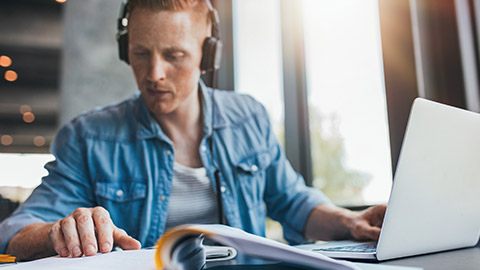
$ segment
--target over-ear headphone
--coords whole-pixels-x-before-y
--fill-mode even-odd
[[[202,48],[202,57],[200,67],[202,71],[216,71],[220,66],[222,47],[222,43],[220,39],[219,28],[219,19],[218,12],[213,7],[210,0],[204,0],[209,8],[208,15],[213,27],[211,30],[212,36],[205,39]],[[120,16],[118,20],[117,27],[118,31],[116,36],[118,44],[119,54],[119,58],[129,64],[130,64],[128,56],[128,32],[127,28],[128,24],[128,0],[123,0],[121,8]]]

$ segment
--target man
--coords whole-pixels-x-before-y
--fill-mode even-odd
[[[165,230],[177,224],[188,223],[217,223],[216,215],[226,218],[228,225],[241,228],[255,234],[264,235],[266,214],[282,223],[286,239],[292,243],[299,243],[309,239],[378,239],[385,206],[378,206],[357,214],[331,205],[322,193],[305,186],[302,178],[293,171],[273,134],[264,108],[248,96],[218,91],[212,100],[212,92],[200,80],[203,42],[212,31],[211,9],[204,0],[131,0],[128,5],[128,56],[140,93],[121,103],[81,115],[61,129],[52,147],[56,160],[46,165],[49,174],[26,202],[8,219],[0,225],[0,253],[5,251],[22,259],[32,259],[56,254],[75,257],[110,252],[115,245],[125,249],[138,249],[142,246],[152,246]],[[219,172],[219,182],[223,211],[216,202],[215,170]]]

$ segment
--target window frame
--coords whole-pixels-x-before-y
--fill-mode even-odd
[[[395,172],[412,103],[415,98],[419,96],[464,108],[475,110],[480,107],[480,93],[478,89],[480,53],[479,43],[480,29],[480,0],[447,0],[443,1],[431,0],[378,0],[380,29],[386,97],[392,168],[392,175]],[[302,6],[303,1],[278,0],[280,4],[281,38],[283,68],[283,81],[285,121],[285,153],[293,168],[304,177],[306,184],[311,186],[313,178],[308,106],[308,98]],[[440,13],[439,2],[451,7],[449,21],[445,22]],[[441,53],[434,55],[429,53],[439,41],[449,44],[441,49]],[[473,48],[466,55],[475,55],[475,62],[465,63],[465,54],[461,48]],[[359,210],[369,206],[351,206],[352,209]],[[445,23],[454,24],[446,30],[442,27]],[[474,72],[464,73],[466,68],[475,68]],[[455,91],[454,85],[460,86],[463,91]],[[399,57],[403,59],[401,67],[396,61]],[[461,17],[466,11],[470,16],[466,19]],[[426,34],[433,27],[437,27],[437,31]],[[231,22],[233,10],[229,10],[229,17]],[[468,88],[464,85],[477,82]],[[229,24],[230,37],[233,30]],[[425,64],[435,62],[427,68]],[[233,58],[228,60],[233,66]],[[224,2],[217,0],[216,4]],[[233,86],[233,72],[231,81]]]

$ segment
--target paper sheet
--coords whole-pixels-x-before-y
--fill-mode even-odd
[[[1,270],[28,270],[32,269],[37,270],[67,269],[72,270],[107,270],[111,269],[120,270],[129,270],[133,269],[150,270],[156,270],[155,265],[155,249],[142,249],[144,250],[121,251],[117,251],[105,254],[99,254],[90,257],[72,258],[64,258],[57,256],[38,260],[30,262],[21,263],[9,266],[0,267]],[[353,263],[362,270],[418,270],[422,268],[416,268],[397,266],[389,266],[377,264],[357,263]]]
[[[71,258],[64,258],[57,256],[51,257],[30,262],[20,263],[11,266],[1,267],[2,270],[8,270],[12,269],[25,270],[31,269],[40,270],[64,269],[75,270],[105,270],[109,269],[122,270],[142,269],[143,270],[156,270],[154,257],[155,255],[155,249],[145,249],[141,250],[117,251],[104,254],[100,253],[94,256],[89,257]]]

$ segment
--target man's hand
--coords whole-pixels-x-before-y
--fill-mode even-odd
[[[382,225],[386,209],[386,205],[376,205],[378,206],[373,206],[361,212],[357,217],[353,219],[352,224],[350,228],[350,232],[353,238],[359,240],[373,240],[377,241],[380,235],[380,229]]]
[[[359,240],[378,240],[386,208],[386,205],[379,205],[371,207],[361,212],[355,212],[330,204],[320,204],[314,208],[307,221],[305,228],[305,236],[307,239],[318,240],[340,240],[353,238]]]
[[[116,227],[113,223],[107,210],[101,207],[93,208],[79,208],[68,216],[52,224],[48,232],[48,235],[55,251],[62,257],[79,257],[83,255],[90,256],[94,255],[99,251],[103,253],[110,252],[115,245],[119,246],[123,249],[140,249],[141,245],[139,241],[127,235],[125,231]]]

